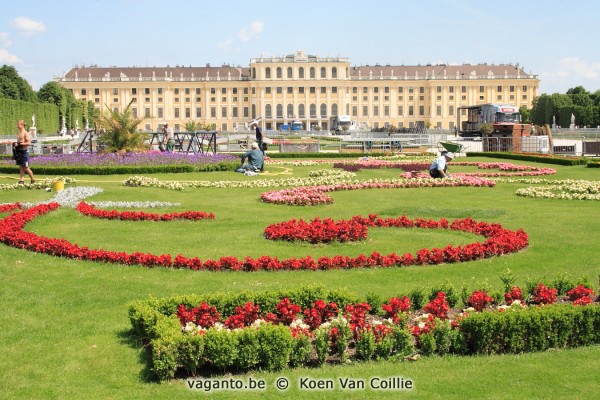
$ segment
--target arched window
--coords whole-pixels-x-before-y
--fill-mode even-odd
[[[266,67],[265,72],[265,77],[266,79],[270,79],[271,77],[271,71],[270,67]]]
[[[282,79],[282,71],[281,67],[277,67],[276,72],[276,78],[278,79]]]
[[[316,118],[317,116],[316,109],[316,105],[314,104],[310,104],[310,117],[312,118]]]
[[[316,68],[312,67],[310,69],[310,77],[311,79],[315,79],[316,78],[316,74],[315,69]]]
[[[279,118],[283,118],[283,105],[281,104],[277,104],[276,109],[276,117]]]
[[[320,72],[320,78],[326,78],[326,69],[325,67],[321,67]]]
[[[271,118],[272,116],[272,108],[270,104],[267,104],[265,107],[265,118]]]
[[[290,118],[294,118],[293,103],[292,105],[291,103],[287,105],[287,117]]]
[[[336,79],[337,77],[337,69],[338,68],[334,67],[332,69],[332,78]]]
[[[303,79],[305,78],[304,73],[304,67],[300,67],[298,71],[299,73],[299,79]]]
[[[298,105],[298,110],[299,118],[305,118],[305,107],[302,103]]]
[[[332,103],[331,110],[331,115],[333,116],[337,116],[338,114],[338,107],[336,103],[334,103],[333,105]]]
[[[293,77],[293,71],[292,67],[288,67],[287,70],[287,77],[288,79],[292,79]]]
[[[320,107],[320,116],[322,117],[326,117],[327,115],[327,105],[324,103],[322,103]]]

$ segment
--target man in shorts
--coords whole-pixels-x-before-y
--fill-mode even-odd
[[[24,120],[19,120],[17,123],[17,128],[19,131],[17,135],[17,142],[13,144],[13,152],[14,158],[20,170],[19,184],[24,184],[24,175],[27,173],[32,184],[36,182],[35,181],[32,171],[29,167],[29,156],[28,149],[31,144],[31,140],[29,132],[25,128]]]

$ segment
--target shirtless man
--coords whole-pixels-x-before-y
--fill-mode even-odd
[[[29,167],[29,156],[28,149],[31,144],[31,140],[29,132],[25,128],[24,120],[19,120],[17,123],[17,129],[19,129],[17,136],[17,142],[13,144],[13,152],[16,163],[20,169],[20,175],[19,184],[24,184],[23,178],[26,172],[30,178],[32,185],[35,181],[32,171]]]

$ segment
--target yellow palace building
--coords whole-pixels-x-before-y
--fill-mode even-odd
[[[251,58],[249,67],[220,66],[112,67],[86,66],[76,67],[54,80],[74,93],[75,98],[93,102],[101,111],[108,107],[121,110],[132,101],[132,110],[136,116],[145,118],[142,124],[144,131],[157,131],[166,120],[176,130],[184,130],[185,122],[194,121],[203,125],[212,124],[224,131],[240,130],[251,120],[261,117],[260,124],[267,130],[280,129],[282,125],[297,121],[302,122],[304,129],[331,130],[332,116],[347,115],[360,126],[366,128],[379,128],[392,125],[398,127],[410,128],[422,123],[427,127],[453,130],[456,124],[458,107],[490,103],[531,107],[533,99],[538,94],[539,78],[516,65],[491,65],[485,64],[396,66],[378,65],[352,66],[348,57],[319,57],[299,51],[288,56]]]

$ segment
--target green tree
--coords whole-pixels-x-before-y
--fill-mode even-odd
[[[35,102],[36,98],[35,93],[29,83],[19,75],[15,68],[4,64],[0,69],[0,97],[16,100],[19,100],[31,102]]]
[[[196,130],[200,130],[201,126],[201,124],[202,123],[191,120],[185,123],[184,127],[187,132],[195,132]]]
[[[98,142],[105,146],[105,152],[120,152],[122,151],[131,152],[147,150],[149,146],[145,143],[146,135],[137,131],[137,127],[143,120],[143,118],[134,118],[131,107],[133,99],[122,112],[111,110],[107,105],[107,111],[99,117],[99,124],[103,129],[98,136]]]
[[[530,110],[525,106],[521,106],[519,109],[519,111],[521,115],[522,123],[527,123],[527,124],[531,123],[531,110]]]

